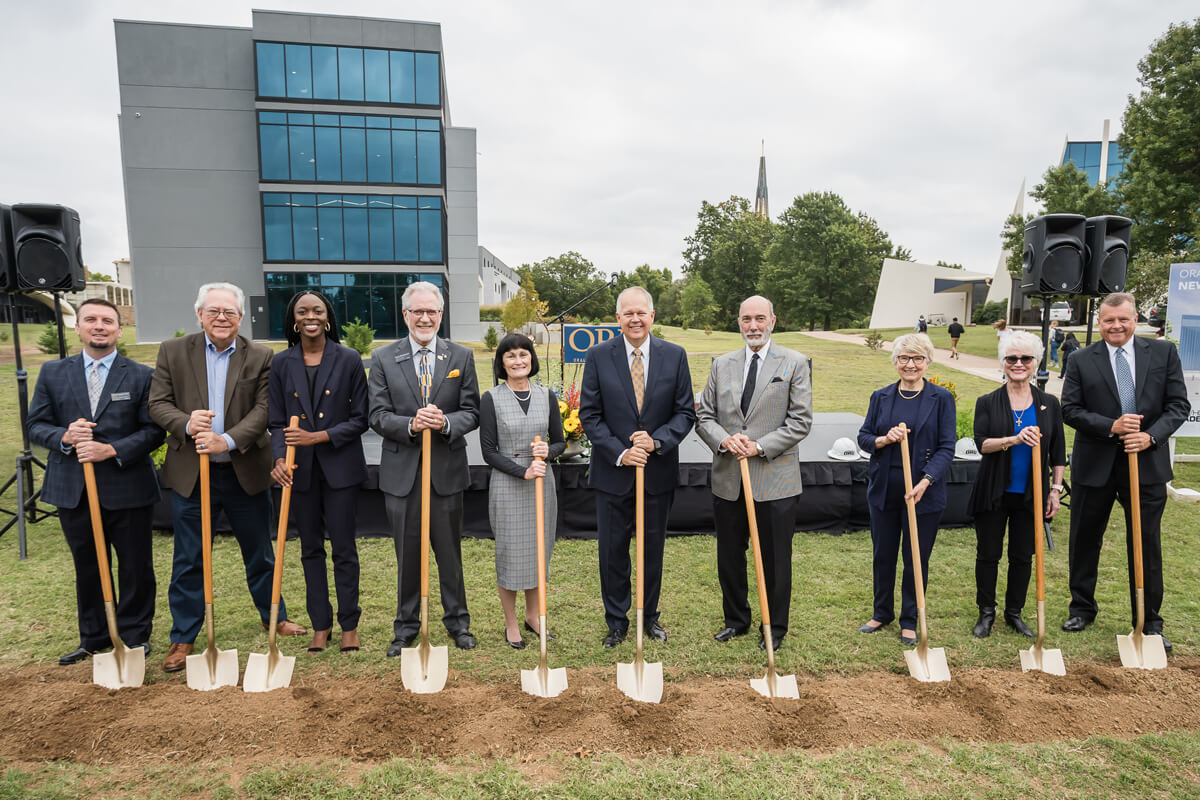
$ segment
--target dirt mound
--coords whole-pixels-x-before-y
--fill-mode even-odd
[[[65,759],[99,765],[182,759],[193,761],[228,759],[245,766],[273,759],[347,758],[369,762],[419,753],[442,759],[462,756],[539,758],[555,754],[615,753],[627,756],[803,749],[818,753],[884,742],[928,742],[939,738],[1015,742],[1081,738],[1096,734],[1127,736],[1166,730],[1200,729],[1200,659],[1175,659],[1166,671],[1139,672],[1101,664],[1069,664],[1067,677],[989,669],[958,669],[951,683],[921,684],[904,675],[876,673],[824,679],[801,679],[799,701],[770,701],[752,692],[746,679],[668,681],[661,705],[637,704],[618,692],[612,670],[571,671],[569,691],[550,701],[523,694],[516,674],[510,683],[488,684],[452,675],[444,692],[417,696],[403,690],[398,676],[325,680],[317,676],[300,676],[291,688],[264,694],[246,694],[236,688],[204,693],[189,691],[180,676],[138,689],[111,691],[90,684],[90,667],[0,669],[0,758],[22,761]]]

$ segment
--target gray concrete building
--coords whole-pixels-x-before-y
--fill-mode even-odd
[[[251,29],[115,20],[120,100],[120,135],[138,339],[156,342],[195,328],[194,299],[199,284],[224,279],[245,289],[249,306],[242,332],[257,338],[283,338],[285,304],[299,288],[318,288],[332,299],[340,322],[358,318],[372,325],[379,339],[405,335],[399,297],[410,282],[427,279],[441,286],[448,301],[443,333],[456,339],[479,339],[479,265],[475,129],[451,125],[440,25],[434,23],[254,10]]]

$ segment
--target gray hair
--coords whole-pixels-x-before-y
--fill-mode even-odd
[[[911,333],[900,337],[894,341],[890,357],[893,365],[897,364],[897,358],[900,354],[905,353],[924,356],[929,364],[933,362],[934,348],[932,341],[927,334],[919,333]]]
[[[1101,306],[1117,307],[1127,303],[1131,305],[1136,312],[1137,307],[1136,300],[1133,294],[1125,292],[1115,292],[1107,295],[1100,302]]]
[[[207,296],[211,291],[226,291],[231,293],[235,296],[239,312],[243,317],[245,314],[245,296],[243,290],[239,287],[231,283],[225,282],[213,282],[200,285],[194,307],[196,312],[200,312],[206,302]]]
[[[1001,358],[1008,355],[1014,350],[1033,355],[1040,360],[1044,351],[1044,346],[1040,338],[1027,331],[1017,329],[1002,343]]]
[[[620,314],[622,305],[622,301],[626,294],[632,292],[638,292],[642,294],[648,306],[650,311],[654,311],[654,301],[652,295],[644,288],[640,286],[630,286],[619,293],[616,302],[616,314]]]
[[[402,309],[406,311],[410,308],[410,299],[412,295],[418,292],[426,292],[431,293],[436,297],[437,309],[440,313],[444,308],[444,299],[440,288],[431,282],[419,281],[408,285],[402,296]]]

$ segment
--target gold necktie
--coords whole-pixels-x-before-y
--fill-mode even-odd
[[[638,412],[642,412],[645,390],[645,380],[644,369],[641,350],[636,347],[633,351],[633,361],[631,367],[631,375],[636,401]]]

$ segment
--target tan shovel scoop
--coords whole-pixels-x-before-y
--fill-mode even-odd
[[[192,689],[206,691],[226,686],[237,686],[239,670],[237,649],[220,651],[215,645],[212,557],[212,526],[209,459],[207,454],[199,454],[200,469],[203,575],[207,645],[203,653],[186,656],[187,685]]]
[[[289,687],[296,660],[294,656],[283,656],[277,647],[277,628],[281,595],[282,572],[286,543],[286,537],[292,487],[290,483],[282,487],[281,504],[277,531],[270,617],[268,633],[268,654],[250,653],[243,679],[244,692],[263,692]],[[295,459],[295,446],[290,445],[286,447],[285,468],[290,476],[293,470]],[[291,416],[288,427],[296,427],[299,423],[299,416]]]
[[[1034,645],[1028,650],[1020,650],[1020,658],[1023,673],[1034,670],[1061,676],[1066,674],[1062,652],[1058,649],[1043,649],[1045,633],[1044,537],[1042,533],[1042,524],[1044,519],[1042,495],[1042,460],[1040,443],[1032,445],[1032,467],[1031,472],[1034,507],[1033,511],[1034,525],[1037,614],[1037,637]]]
[[[535,696],[549,698],[556,697],[568,688],[565,668],[549,669],[547,658],[546,566],[545,547],[545,514],[542,476],[534,479],[535,486],[536,530],[537,542],[536,551],[538,579],[539,623],[540,657],[537,669],[521,669],[521,685],[524,692]],[[536,436],[534,442],[540,442],[542,437]]]
[[[93,462],[83,462],[83,467],[90,514],[108,630],[113,649],[110,653],[94,654],[93,659],[93,682],[111,689],[142,686],[144,680],[145,666],[145,652],[141,647],[129,648],[121,640],[116,622],[115,607],[107,547],[104,536]]]
[[[1122,666],[1127,668],[1150,669],[1163,669],[1167,667],[1167,657],[1161,635],[1148,635],[1143,633],[1145,618],[1145,601],[1140,506],[1139,467],[1137,453],[1128,453],[1128,458],[1131,501],[1128,512],[1132,520],[1132,544],[1137,616],[1136,625],[1130,635],[1118,635],[1117,640]]]
[[[448,673],[448,651],[446,645],[434,647],[429,644],[428,631],[430,518],[431,478],[431,433],[429,429],[423,429],[422,434],[421,515],[420,520],[420,643],[415,647],[403,648],[401,652],[401,675],[403,686],[411,692],[422,694],[440,692],[444,687]]]
[[[769,698],[782,698],[799,699],[797,682],[794,675],[776,675],[773,637],[761,550],[753,494],[747,461],[743,457],[739,461],[748,519],[750,535],[754,558],[764,640],[768,663],[766,675],[761,679],[751,679],[750,684],[754,690]]]
[[[641,702],[660,703],[663,690],[663,679],[662,662],[646,663],[643,656],[644,612],[644,466],[637,466],[635,479],[636,561],[637,578],[636,587],[636,649],[635,660],[631,663],[617,663],[617,681],[619,689],[630,698]]]
[[[920,556],[918,527],[915,500],[908,498],[906,502],[908,515],[912,565],[918,612],[918,644],[915,650],[905,650],[905,657],[911,676],[922,682],[939,682],[951,680],[944,648],[928,648],[928,634],[925,603],[923,572]],[[906,434],[901,440],[902,462],[906,496],[911,493],[913,486],[909,447],[907,438],[908,430],[905,424],[901,422],[900,427]]]

